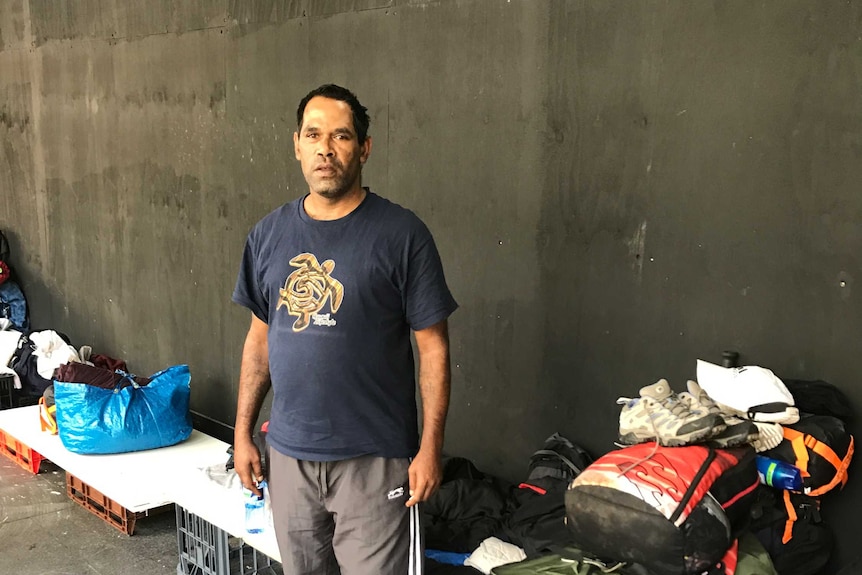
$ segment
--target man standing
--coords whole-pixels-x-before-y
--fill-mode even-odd
[[[234,463],[243,485],[256,491],[256,483],[263,479],[260,456],[251,435],[270,386],[274,395],[267,438],[270,466],[268,472],[276,535],[286,574],[398,575],[421,573],[423,561],[417,504],[429,498],[441,481],[441,454],[450,383],[447,317],[458,307],[448,290],[435,244],[426,226],[411,212],[361,187],[361,170],[372,149],[367,111],[350,90],[330,84],[311,91],[299,104],[293,145],[310,193],[279,208],[258,222],[248,236],[233,300],[253,312],[243,350],[234,439]],[[421,442],[418,432],[411,330],[419,353],[419,382],[423,415]]]

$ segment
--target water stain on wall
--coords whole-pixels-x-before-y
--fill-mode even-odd
[[[0,126],[4,126],[10,130],[14,129],[23,132],[30,123],[30,118],[28,114],[22,114],[11,111],[5,104],[0,106]]]
[[[207,93],[195,90],[185,91],[176,91],[171,86],[165,85],[151,87],[147,86],[142,90],[129,93],[117,99],[125,104],[141,108],[148,104],[175,106],[185,109],[190,109],[200,104],[206,104],[210,110],[214,110],[226,100],[225,82],[221,81],[213,84],[211,90]]]

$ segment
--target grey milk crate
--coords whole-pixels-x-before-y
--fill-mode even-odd
[[[240,538],[235,537],[176,504],[177,537],[179,556],[178,575],[283,575],[281,564],[243,542]]]

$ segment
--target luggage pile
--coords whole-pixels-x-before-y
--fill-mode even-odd
[[[597,575],[605,573],[633,575],[817,575],[828,564],[833,544],[832,532],[820,516],[820,499],[846,485],[854,445],[844,421],[850,417],[847,400],[836,387],[821,381],[783,381],[770,370],[757,366],[721,366],[698,360],[695,380],[686,381],[685,391],[675,392],[665,378],[641,388],[636,398],[620,398],[619,448],[595,459],[571,442],[555,433],[530,459],[530,473],[520,485],[510,485],[480,472],[466,460],[450,459],[440,491],[423,508],[429,550],[450,555],[434,559],[452,564],[444,568],[434,561],[428,575],[480,572],[495,575]]]
[[[819,381],[816,390],[804,392],[814,382],[792,382],[789,387],[769,370],[758,366],[722,367],[698,360],[698,381],[689,381],[685,392],[675,393],[664,379],[641,389],[637,399],[621,398],[620,431],[621,449],[601,457],[574,480],[566,494],[567,524],[577,547],[602,558],[641,565],[655,575],[677,575],[750,573],[739,569],[739,542],[744,536],[751,540],[746,545],[762,548],[770,563],[753,572],[765,575],[814,575],[828,562],[833,539],[819,516],[819,497],[847,483],[847,471],[853,452],[853,440],[838,417],[824,406],[847,405],[836,388]]]

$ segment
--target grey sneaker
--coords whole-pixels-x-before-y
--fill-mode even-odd
[[[641,388],[639,398],[619,398],[617,403],[623,405],[620,416],[619,438],[621,442],[629,445],[654,440],[663,446],[679,446],[702,442],[706,438],[722,431],[726,427],[720,415],[693,411],[673,393],[666,379],[661,379],[654,384]]]
[[[722,418],[726,429],[707,438],[707,442],[717,448],[726,448],[751,443],[758,438],[759,432],[758,427],[752,422],[723,411],[695,381],[691,380],[686,382],[688,391],[679,393],[678,397],[693,411],[705,414],[713,414]]]

